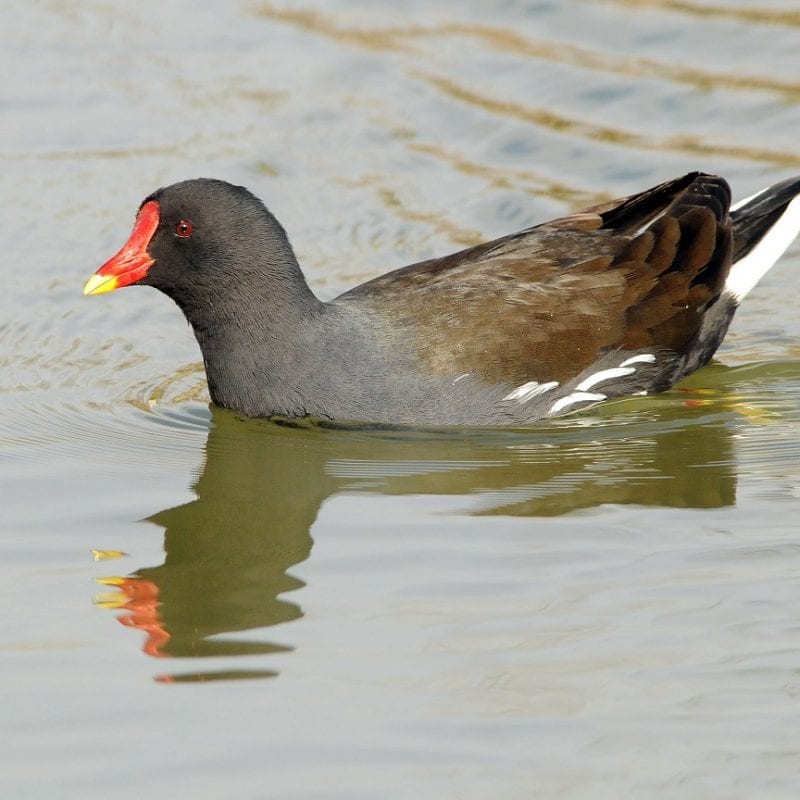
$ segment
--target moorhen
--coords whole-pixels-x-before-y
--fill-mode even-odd
[[[212,402],[252,417],[312,417],[332,420],[423,425],[519,425],[578,410],[605,399],[664,390],[708,361],[722,341],[739,302],[792,242],[800,226],[800,176],[777,184],[731,207],[729,185],[720,177],[694,172],[634,195],[587,209],[441,258],[430,259],[377,277],[327,302],[319,301],[307,284],[282,226],[258,199],[245,188],[209,178],[184,181],[153,192],[140,206],[130,239],[86,284],[84,294],[99,294],[132,284],[155,286],[175,301],[193,328],[203,356]]]

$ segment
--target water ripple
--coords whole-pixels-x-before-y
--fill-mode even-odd
[[[279,9],[269,4],[261,4],[256,11],[258,15],[296,26],[310,32],[370,49],[389,50],[414,53],[420,49],[413,46],[446,37],[468,37],[498,51],[579,67],[592,73],[605,72],[624,76],[635,80],[655,77],[705,90],[713,87],[734,90],[775,92],[791,102],[800,97],[800,83],[774,76],[769,77],[718,72],[630,54],[622,56],[565,42],[532,38],[506,28],[463,22],[374,28],[339,25],[329,16],[309,10]],[[737,9],[703,6],[666,0],[649,0],[646,5],[705,16],[732,17],[771,24],[798,25],[799,15],[795,12],[771,11],[767,9]],[[641,6],[640,0],[608,0],[615,4]]]
[[[607,4],[639,8],[646,7],[669,12],[675,12],[705,18],[731,19],[743,22],[782,26],[800,27],[800,14],[797,10],[765,8],[761,7],[751,8],[743,6],[712,5],[694,2],[687,0],[602,0]],[[588,0],[593,5],[597,5],[596,0]]]
[[[604,126],[556,112],[549,107],[536,107],[509,100],[503,100],[475,90],[450,78],[418,70],[417,76],[441,92],[458,101],[481,108],[492,113],[530,123],[562,135],[570,135],[593,141],[599,141],[628,148],[639,148],[648,150],[675,151],[693,155],[720,157],[725,156],[737,159],[762,162],[788,167],[800,167],[800,154],[754,146],[736,145],[710,141],[705,137],[686,135],[675,135],[660,137],[639,133],[619,127]]]

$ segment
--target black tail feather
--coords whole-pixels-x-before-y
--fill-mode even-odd
[[[759,242],[784,212],[789,203],[800,193],[800,177],[795,176],[770,187],[733,210],[731,214],[733,225],[734,246],[733,261],[738,261],[746,256]]]

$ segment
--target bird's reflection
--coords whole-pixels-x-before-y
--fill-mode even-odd
[[[145,652],[153,656],[192,657],[264,654],[288,649],[285,627],[271,635],[263,630],[303,616],[295,590],[303,586],[292,570],[309,556],[313,544],[310,532],[325,498],[352,491],[386,494],[434,494],[459,496],[466,514],[527,516],[558,515],[609,503],[708,508],[733,504],[735,496],[735,472],[728,424],[731,411],[687,407],[681,398],[644,413],[628,406],[623,416],[589,425],[582,419],[534,431],[420,432],[290,426],[244,419],[214,409],[202,473],[194,488],[194,501],[158,512],[149,520],[165,529],[163,564],[141,568],[128,577],[102,580],[120,590],[115,607],[125,609],[121,621],[146,633]],[[270,670],[195,672],[171,678],[190,680],[274,675]]]

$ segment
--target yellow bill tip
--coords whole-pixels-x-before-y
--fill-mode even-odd
[[[123,577],[117,576],[111,576],[107,577],[98,577],[94,578],[94,581],[99,584],[106,586],[110,586],[119,587],[125,584],[127,579]]]
[[[101,561],[111,559],[123,558],[129,554],[122,551],[114,550],[96,549],[92,549],[92,554],[94,561]]]
[[[104,275],[94,274],[87,281],[83,289],[83,296],[103,294],[113,291],[118,287],[118,278],[113,275]]]

